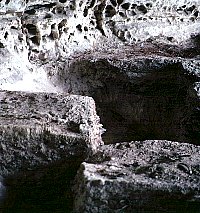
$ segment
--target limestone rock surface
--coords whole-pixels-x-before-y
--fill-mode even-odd
[[[137,44],[143,46],[143,42],[150,41],[156,41],[159,45],[160,43],[169,44],[168,49],[173,48],[173,45],[178,45],[182,51],[183,48],[189,46],[193,48],[193,52],[198,53],[199,37],[199,0],[161,0],[150,1],[144,0],[125,0],[121,1],[111,0],[90,0],[86,1],[78,0],[53,0],[49,1],[43,0],[21,0],[17,1],[11,0],[5,0],[0,2],[0,21],[1,25],[0,38],[0,56],[4,59],[0,61],[1,74],[0,83],[0,88],[8,90],[39,91],[54,92],[63,91],[61,87],[50,80],[52,75],[57,75],[64,70],[59,70],[59,73],[49,72],[47,68],[50,61],[67,61],[71,56],[88,51],[98,51],[111,49],[113,52],[120,47]]]
[[[82,164],[77,175],[75,191],[76,193],[74,208],[75,212],[124,212],[198,212],[200,208],[200,149],[198,146],[182,143],[167,141],[138,141],[127,143],[118,143],[114,145],[106,145],[101,148],[97,154],[92,157],[89,161]]]
[[[6,186],[8,197],[2,210],[4,213],[11,212],[62,212],[71,211],[72,197],[71,182],[81,162],[89,155],[95,152],[102,143],[101,134],[103,130],[96,114],[95,107],[107,132],[102,138],[106,144],[127,141],[149,141],[127,143],[105,146],[88,163],[83,163],[76,180],[77,181],[75,209],[79,212],[132,212],[132,208],[137,212],[187,211],[192,210],[199,212],[199,147],[192,145],[170,141],[175,141],[199,144],[200,130],[200,0],[194,0],[17,0],[0,0],[0,89],[11,91],[25,91],[31,93],[0,91],[0,174],[7,177],[0,182]],[[0,201],[4,196],[4,186],[0,184]]]
[[[97,147],[103,143],[101,139],[101,126],[99,122],[99,118],[96,113],[95,108],[95,104],[92,98],[73,95],[63,94],[29,93],[0,91],[0,133],[0,159],[1,163],[0,168],[0,174],[5,176],[24,170],[30,170],[56,161],[70,159],[71,157],[83,159],[87,157],[91,154],[96,151]]]

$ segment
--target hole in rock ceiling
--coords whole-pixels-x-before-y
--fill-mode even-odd
[[[67,0],[59,0],[60,3],[66,3]]]
[[[110,0],[111,4],[116,7],[117,5],[116,1],[114,0]]]
[[[33,35],[36,35],[38,30],[37,31],[37,27],[35,25],[31,24],[27,24],[26,27],[29,33]]]
[[[117,0],[118,5],[119,4],[122,4],[123,2],[123,0]]]
[[[6,0],[5,4],[9,4],[10,2],[10,0]]]
[[[69,69],[68,75],[65,79],[65,85],[68,85],[67,91],[76,94],[92,96],[95,100],[98,114],[104,127],[108,131],[103,135],[103,139],[106,144],[134,140],[161,139],[199,144],[200,134],[200,104],[194,86],[194,82],[197,81],[197,77],[184,70],[181,64],[177,63],[173,64],[167,64],[163,67],[153,69],[148,71],[144,69],[141,76],[141,71],[135,72],[133,78],[128,77],[128,70],[124,71],[111,65],[105,60],[100,60],[95,62],[85,61],[74,62]]]
[[[128,10],[130,6],[130,3],[125,3],[121,5],[122,8]]]

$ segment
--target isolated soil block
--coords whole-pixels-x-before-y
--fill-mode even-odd
[[[101,126],[99,122],[99,118],[96,113],[95,108],[95,104],[92,98],[73,95],[63,94],[30,93],[20,92],[14,92],[0,91],[0,162],[0,175],[9,175],[19,171],[24,171],[34,169],[38,166],[46,165],[50,163],[65,160],[72,158],[74,159],[78,158],[83,160],[88,156],[93,153],[102,142],[101,137]]]
[[[151,140],[142,142],[118,143],[114,145],[106,145],[100,149],[98,153],[91,158],[89,162],[83,162],[76,177],[76,185],[74,189],[76,195],[74,205],[75,212],[85,213],[88,212],[99,212],[103,213],[114,212],[128,213],[137,212],[199,212],[200,206],[200,147],[195,145],[175,142],[154,140]]]

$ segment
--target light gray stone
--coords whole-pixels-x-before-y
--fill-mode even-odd
[[[52,75],[59,76],[64,70],[58,70],[58,73],[48,72],[47,66],[52,65],[51,61],[56,61],[56,68],[60,61],[64,61],[68,62],[69,58],[88,51],[95,53],[109,50],[114,53],[119,49],[123,49],[128,45],[136,55],[139,47],[139,52],[143,52],[146,41],[153,41],[157,43],[160,49],[161,44],[169,45],[163,50],[164,53],[168,49],[173,50],[177,44],[179,53],[178,56],[183,56],[183,49],[189,46],[193,48],[193,52],[190,51],[185,54],[190,57],[198,54],[197,42],[194,38],[200,33],[199,29],[199,7],[198,0],[193,1],[187,0],[169,0],[171,1],[161,0],[148,1],[146,0],[119,1],[113,0],[90,0],[86,1],[78,0],[71,1],[59,0],[52,1],[38,0],[27,1],[23,0],[16,1],[12,0],[9,1],[3,0],[0,5],[0,21],[1,25],[0,38],[0,56],[5,59],[0,62],[0,88],[8,90],[33,91],[48,91],[52,92],[56,91],[63,92],[63,88],[56,85],[50,80]],[[152,51],[148,50],[150,54],[155,53],[153,46]],[[138,47],[135,50],[135,43]],[[25,83],[29,81],[28,85]]]
[[[200,208],[200,147],[188,144],[168,141],[136,141],[128,143],[118,143],[114,145],[106,145],[101,148],[98,153],[91,158],[90,161],[82,163],[76,179],[74,212],[100,212],[104,213],[113,212],[189,212],[198,212]]]

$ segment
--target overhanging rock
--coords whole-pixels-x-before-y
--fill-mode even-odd
[[[72,157],[83,159],[94,153],[98,146],[102,144],[101,135],[101,126],[99,122],[99,118],[96,113],[95,108],[95,104],[92,98],[74,95],[62,94],[31,93],[13,92],[0,91],[0,98],[0,159],[1,163],[0,168],[0,175],[5,175],[12,174],[19,171],[33,169],[39,166],[48,164],[56,161],[69,159]]]
[[[200,208],[200,147],[184,143],[165,141],[150,141],[138,142],[118,143],[114,145],[105,145],[90,161],[82,163],[81,167],[77,175],[77,183],[74,189],[76,193],[75,202],[75,212],[103,212],[163,212],[198,212]]]

